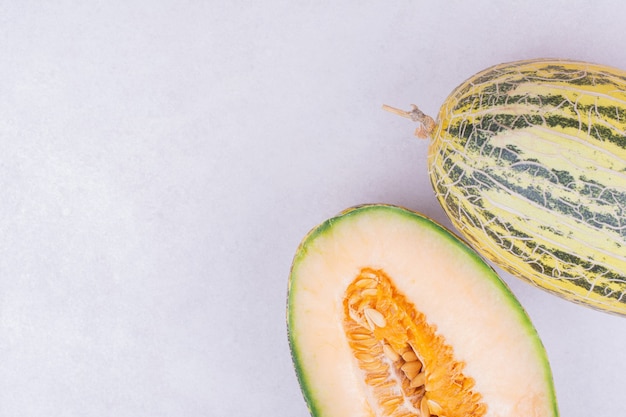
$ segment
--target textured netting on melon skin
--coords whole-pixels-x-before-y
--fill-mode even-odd
[[[365,267],[346,289],[344,304],[344,330],[355,359],[362,374],[369,404],[377,417],[433,417],[479,417],[485,415],[487,408],[478,392],[473,391],[474,380],[463,373],[464,363],[455,359],[453,350],[436,331],[436,327],[426,321],[426,317],[395,288],[392,281],[383,271]]]

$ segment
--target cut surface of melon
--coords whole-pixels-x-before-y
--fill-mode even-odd
[[[419,417],[518,416],[542,417],[558,415],[551,373],[545,351],[536,331],[525,312],[511,292],[487,264],[449,231],[418,213],[390,205],[365,205],[348,210],[322,224],[309,233],[300,246],[294,259],[289,283],[288,310],[289,339],[297,375],[310,411],[315,416]]]

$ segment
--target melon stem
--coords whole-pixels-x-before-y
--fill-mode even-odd
[[[409,111],[402,110],[385,104],[381,107],[387,111],[402,117],[408,118],[421,125],[416,129],[415,134],[418,138],[425,139],[431,135],[435,128],[436,124],[433,118],[425,114],[414,104],[411,105],[412,109]]]

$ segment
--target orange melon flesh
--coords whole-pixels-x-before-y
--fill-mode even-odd
[[[438,417],[497,416],[558,416],[552,377],[546,353],[537,333],[521,305],[492,269],[473,251],[449,231],[420,214],[402,208],[386,205],[368,205],[353,208],[325,222],[309,233],[300,246],[294,259],[289,283],[288,310],[289,339],[296,372],[309,409],[314,416]]]

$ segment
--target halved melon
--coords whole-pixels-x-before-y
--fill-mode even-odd
[[[558,415],[551,371],[544,348],[525,311],[507,287],[482,259],[449,231],[420,214],[398,207],[386,205],[367,205],[350,209],[325,222],[310,232],[299,247],[293,263],[289,284],[288,311],[289,340],[297,375],[309,409],[316,417],[380,417],[437,416],[441,417],[496,416],[542,417]]]

